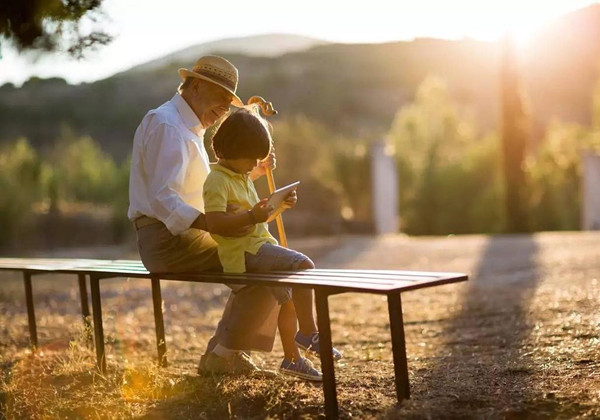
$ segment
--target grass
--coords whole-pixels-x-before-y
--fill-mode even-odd
[[[357,293],[330,297],[333,342],[346,356],[335,366],[341,418],[600,418],[600,267],[596,261],[600,234],[567,233],[507,237],[470,236],[447,238],[350,238],[316,262],[322,267],[397,268],[469,272],[471,280],[468,284],[443,286],[402,295],[412,398],[396,406],[386,299]],[[0,279],[0,418],[18,419],[79,418],[208,419],[320,418],[324,414],[321,386],[282,377],[217,377],[196,375],[197,364],[225,303],[226,289],[218,285],[193,285],[176,282],[163,283],[163,293],[169,366],[161,370],[155,364],[156,351],[149,280],[105,280],[102,284],[108,371],[105,377],[95,372],[95,356],[80,318],[75,278],[53,276],[33,280],[40,347],[34,355],[28,349],[27,319],[20,276],[4,273]],[[264,368],[276,369],[283,353],[278,343],[272,353],[252,355]]]

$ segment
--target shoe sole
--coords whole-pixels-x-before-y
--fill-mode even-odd
[[[299,372],[282,369],[280,367],[279,372],[285,375],[296,377],[307,380],[315,382],[321,382],[323,381],[322,376],[318,377],[313,376]]]

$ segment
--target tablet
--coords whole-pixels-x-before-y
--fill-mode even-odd
[[[267,204],[272,206],[274,210],[277,210],[285,200],[290,192],[294,191],[297,187],[300,182],[297,181],[293,183],[280,188],[274,191],[269,198]]]

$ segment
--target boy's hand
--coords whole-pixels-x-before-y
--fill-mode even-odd
[[[268,198],[264,198],[257,203],[250,211],[253,218],[256,223],[260,223],[264,222],[268,219],[269,215],[273,210],[273,206],[267,205]]]
[[[288,209],[294,207],[297,203],[297,193],[295,189],[294,191],[290,192],[284,201],[283,200],[282,206],[286,209]]]
[[[255,180],[266,174],[267,169],[274,170],[276,167],[276,160],[274,152],[272,152],[252,170],[249,175],[251,180]]]

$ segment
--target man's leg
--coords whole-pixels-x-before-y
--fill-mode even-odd
[[[215,334],[208,343],[206,352],[212,352],[218,343],[229,349],[241,351],[272,351],[277,323],[278,303],[269,290],[264,287],[250,286],[243,288],[237,292],[231,292]]]

